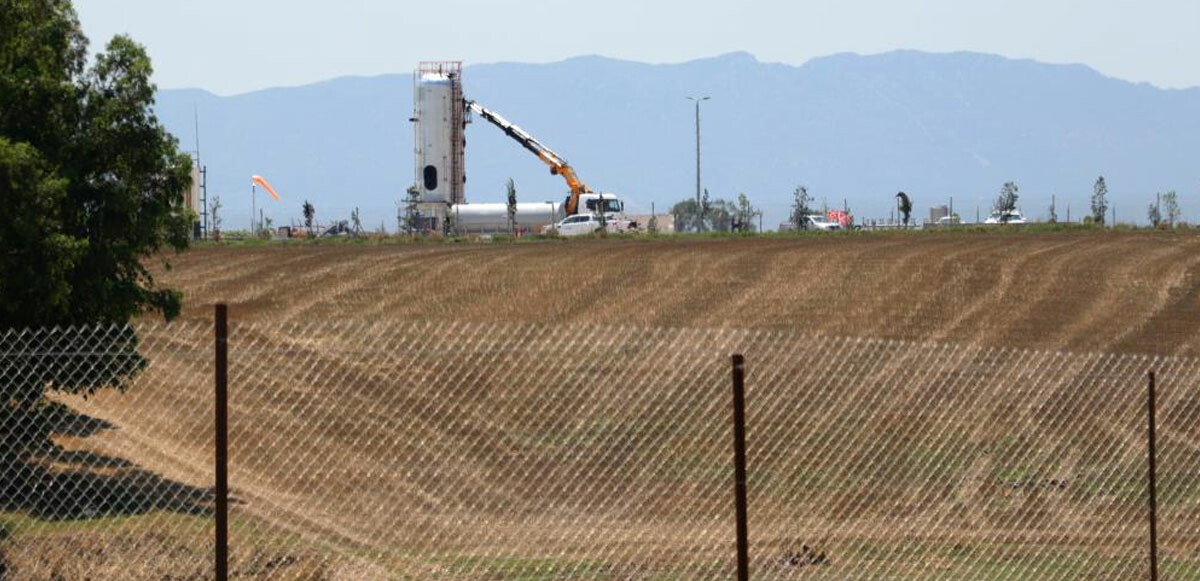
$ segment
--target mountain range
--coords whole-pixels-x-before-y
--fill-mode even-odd
[[[1027,216],[1045,216],[1054,195],[1060,220],[1085,213],[1096,177],[1104,174],[1119,221],[1142,221],[1156,192],[1178,190],[1185,217],[1200,216],[1200,88],[1166,89],[1109,78],[1083,65],[1056,65],[984,54],[899,51],[873,55],[839,54],[792,65],[761,62],[744,52],[674,64],[645,64],[590,55],[547,64],[496,63],[464,67],[464,94],[506,117],[570,160],[582,179],[595,189],[620,193],[635,212],[664,211],[674,202],[695,196],[695,108],[686,96],[710,96],[701,107],[702,182],[713,198],[734,199],[740,191],[764,211],[768,230],[786,218],[795,186],[805,185],[820,204],[847,205],[861,218],[888,217],[897,191],[910,193],[918,217],[932,205],[949,203],[967,220],[986,212],[1006,180],[1020,186],[1020,205]],[[195,148],[197,125],[201,160],[208,170],[209,197],[221,197],[225,228],[245,228],[250,212],[250,175],[263,174],[283,196],[281,203],[258,198],[258,204],[278,225],[299,219],[304,199],[315,204],[318,220],[341,219],[360,207],[365,227],[394,229],[397,202],[413,179],[412,74],[390,74],[371,77],[346,77],[305,85],[221,97],[200,89],[159,90],[155,112],[186,150]],[[479,118],[467,128],[467,201],[502,201],[505,179],[514,178],[521,201],[561,200],[566,185],[524,149]]]

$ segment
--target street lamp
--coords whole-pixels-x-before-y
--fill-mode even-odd
[[[710,96],[696,97],[690,96],[686,98],[695,102],[696,143],[696,195],[697,209],[700,209],[701,199],[701,148],[700,125],[700,105],[702,101],[710,100]]]

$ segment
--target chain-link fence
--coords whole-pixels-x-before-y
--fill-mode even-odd
[[[751,578],[763,579],[1141,579],[1149,573],[1146,371],[1158,372],[1158,549],[1163,579],[1200,579],[1200,364],[1194,359],[1072,354],[808,336],[781,332],[499,324],[237,324],[229,332],[230,575],[236,579],[732,579],[735,572],[734,479],[729,354],[745,354]],[[211,579],[214,553],[213,331],[210,325],[142,324],[131,327],[8,332],[0,337],[0,379],[6,392],[0,577],[11,579]],[[13,395],[32,386],[82,391],[75,395],[53,391],[39,404]],[[118,380],[124,388],[86,395],[88,385]]]

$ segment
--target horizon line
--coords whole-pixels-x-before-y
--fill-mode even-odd
[[[464,64],[464,68],[486,67],[516,65],[525,66],[554,66],[578,60],[593,59],[625,64],[652,67],[665,67],[684,66],[701,62],[748,57],[758,66],[780,66],[796,69],[801,69],[815,62],[840,57],[875,58],[892,55],[909,54],[928,56],[961,56],[966,55],[998,59],[1003,61],[1031,63],[1044,66],[1071,68],[1081,67],[1104,78],[1138,86],[1146,86],[1163,92],[1182,92],[1200,90],[1200,85],[1181,87],[1166,87],[1145,81],[1135,81],[1103,73],[1090,65],[1078,62],[1053,62],[1024,57],[1013,57],[1002,54],[968,50],[941,51],[902,48],[870,53],[851,51],[841,51],[810,58],[801,63],[761,60],[751,52],[744,50],[732,51],[680,61],[663,62],[641,61],[598,54],[582,54],[564,58],[539,62],[521,61],[492,61]],[[172,91],[199,91],[214,97],[225,98],[240,97],[268,91],[306,88],[338,81],[354,79],[365,80],[396,76],[410,76],[412,71],[341,75],[295,84],[276,85],[232,93],[219,93],[198,86],[158,87],[155,92]]]

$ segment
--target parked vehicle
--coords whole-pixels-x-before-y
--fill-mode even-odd
[[[842,229],[848,229],[855,228],[854,216],[845,210],[830,210],[827,214],[828,221],[834,222],[841,226]]]
[[[804,216],[805,230],[833,231],[843,229],[842,225],[837,221],[818,214],[813,214]],[[796,231],[797,229],[793,221],[781,222],[778,228],[780,232],[791,231]],[[853,228],[860,228],[857,225]]]
[[[450,206],[449,215],[455,226],[455,231],[461,234],[491,234],[509,231],[509,217],[507,204],[503,203],[469,203]],[[514,227],[529,232],[549,231],[559,222],[569,215],[565,213],[565,204],[557,202],[518,202],[516,209]],[[623,202],[613,194],[585,193],[580,196],[579,206],[587,211],[575,215],[595,214],[602,207],[607,215],[614,216],[618,219],[626,219]]]
[[[594,214],[577,214],[565,218],[556,224],[546,227],[542,233],[556,232],[560,236],[577,236],[597,233],[602,230],[612,233],[637,231],[637,224],[628,220],[622,219],[613,214],[606,216],[603,225],[598,215]]]
[[[994,210],[984,222],[986,224],[1005,224],[1012,225],[1027,224],[1026,220],[1019,210],[1014,210],[1008,213],[1004,213]]]
[[[808,224],[808,229],[813,230],[830,231],[834,231],[842,229],[842,225],[837,222],[831,220],[827,217],[819,214],[812,214],[805,217]]]

